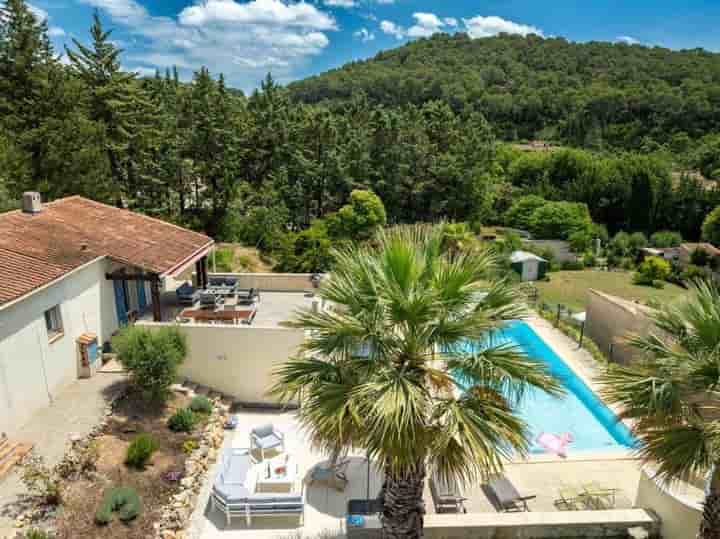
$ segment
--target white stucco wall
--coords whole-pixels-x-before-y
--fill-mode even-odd
[[[64,386],[76,379],[77,374],[76,355],[76,338],[84,332],[97,333],[100,344],[108,339],[118,326],[112,282],[105,280],[105,274],[110,267],[110,262],[103,258],[89,263],[53,284],[0,311],[0,430],[11,433],[31,417],[40,407],[48,405],[53,397]],[[64,335],[53,342],[49,342],[43,313],[56,305],[60,305]]]
[[[264,328],[248,326],[230,326],[199,324],[182,324],[177,326],[187,337],[188,355],[179,372],[180,377],[232,396],[242,402],[271,404],[275,401],[266,393],[274,382],[272,375],[274,369],[296,354],[304,339],[304,331],[290,328]],[[170,324],[141,321],[136,324],[148,327],[159,327]]]

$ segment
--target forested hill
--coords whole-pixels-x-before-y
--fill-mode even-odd
[[[313,103],[325,100],[345,100],[362,90],[374,102],[388,105],[419,104],[430,100],[445,99],[457,112],[468,105],[483,113],[504,139],[555,138],[572,144],[593,147],[603,145],[637,149],[650,141],[682,147],[688,141],[720,129],[720,55],[699,49],[682,51],[606,42],[572,43],[560,38],[546,39],[533,35],[526,37],[506,35],[477,39],[459,33],[454,35],[440,34],[380,53],[370,60],[348,64],[341,68],[291,84],[289,88],[295,99]]]

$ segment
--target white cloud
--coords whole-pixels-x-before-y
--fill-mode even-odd
[[[349,8],[355,7],[359,4],[354,0],[323,0],[324,5],[331,7]]]
[[[412,15],[415,20],[415,24],[407,28],[387,20],[382,21],[379,28],[386,34],[392,35],[398,39],[402,39],[406,37],[428,37],[436,33],[457,27],[458,23],[457,19],[449,17],[440,19],[435,13],[422,12],[417,12]]]
[[[375,40],[375,34],[364,27],[353,33],[354,37],[361,40],[363,42],[367,42]]]
[[[406,31],[403,27],[396,24],[390,21],[386,20],[382,20],[380,23],[380,28],[383,33],[394,36],[399,40],[403,39],[406,35]]]
[[[541,30],[533,26],[516,23],[497,16],[478,16],[468,19],[462,19],[469,37],[475,38],[486,37],[502,33],[526,35],[531,34],[543,35]]]
[[[184,8],[179,14],[178,19],[181,24],[191,26],[201,26],[211,23],[264,24],[312,28],[320,30],[328,30],[337,28],[334,19],[329,15],[319,10],[312,5],[302,1],[297,3],[286,3],[280,0],[255,0],[245,3],[239,3],[234,0],[206,0],[204,3]]]
[[[630,36],[616,36],[616,41],[625,43],[631,45],[635,44],[639,44],[640,42],[639,40]]]
[[[286,0],[253,0],[242,2],[231,0],[206,0],[183,9],[176,18],[152,15],[135,0],[80,0],[86,4],[102,9],[111,17],[114,24],[123,24],[127,32],[143,39],[145,50],[127,55],[127,59],[141,66],[154,66],[163,69],[174,64],[186,73],[205,65],[214,73],[223,72],[233,84],[251,88],[270,68],[279,80],[290,80],[295,69],[309,58],[322,52],[330,43],[325,32],[338,29],[332,15],[307,2]]]
[[[60,27],[54,26],[53,26],[49,28],[48,32],[49,36],[54,37],[62,37],[66,35],[66,33],[64,29]]]

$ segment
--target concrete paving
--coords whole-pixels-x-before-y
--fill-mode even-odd
[[[126,375],[118,373],[98,373],[91,379],[77,380],[59,392],[51,405],[40,410],[23,426],[8,435],[13,439],[34,444],[34,453],[43,457],[48,465],[52,466],[59,462],[64,454],[68,440],[74,435],[85,436],[102,418],[107,402],[124,389]],[[26,491],[21,482],[17,468],[0,481],[0,537],[5,538],[11,536],[15,517],[21,508]]]

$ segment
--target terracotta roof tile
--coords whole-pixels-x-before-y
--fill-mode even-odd
[[[27,293],[98,257],[104,256],[158,274],[170,273],[194,255],[213,244],[209,237],[157,219],[76,196],[72,196],[43,205],[43,211],[33,215],[18,210],[0,214],[0,305]]]

